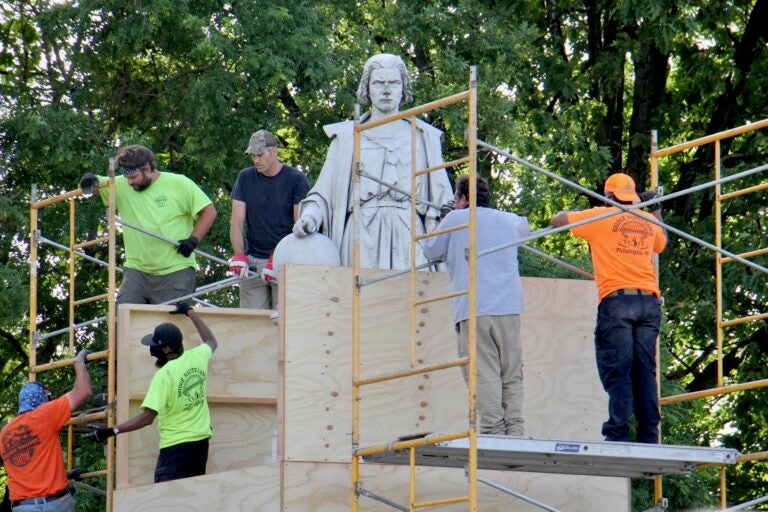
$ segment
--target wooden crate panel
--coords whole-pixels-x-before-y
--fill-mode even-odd
[[[238,512],[280,512],[280,467],[276,464],[250,467],[245,469],[155,484],[141,486],[116,491],[114,495],[114,512],[206,512],[215,511]]]
[[[480,471],[479,476],[565,512],[616,512],[629,510],[628,483],[626,479],[488,471]],[[288,462],[283,465],[283,512],[336,512],[350,509],[351,464],[337,463],[310,463]],[[363,464],[360,468],[360,478],[365,489],[405,507],[409,504],[409,468],[402,466]],[[468,483],[463,469],[419,467],[416,478],[416,501],[434,500],[468,494]],[[534,512],[542,509],[478,482],[478,510],[485,512]],[[387,512],[394,509],[368,497],[360,497],[360,512]],[[466,511],[469,505],[465,502],[440,507],[441,511]]]
[[[210,404],[213,429],[213,435],[210,440],[207,473],[211,474],[268,463],[276,462],[276,427],[277,423],[275,407],[270,405],[240,404]],[[120,487],[147,484],[153,482],[154,470],[158,454],[158,436],[156,424],[118,437],[118,456],[121,462],[118,466],[117,482]],[[131,413],[139,413],[140,402],[131,402]]]
[[[255,397],[275,397],[277,393],[277,330],[270,320],[268,311],[258,310],[215,308],[197,308],[198,312],[209,326],[220,343],[211,362],[208,395],[218,397],[230,398],[235,401]],[[201,341],[190,319],[168,314],[173,308],[165,306],[121,305],[119,315],[118,354],[119,360],[118,371],[121,393],[128,389],[131,397],[143,396],[156,369],[147,347],[140,344],[142,336],[153,332],[156,325],[165,322],[175,323],[183,331],[185,348],[197,346]]]
[[[198,311],[216,336],[219,344],[209,366],[208,397],[214,431],[211,439],[207,472],[212,473],[247,467],[276,460],[277,398],[277,328],[269,318],[269,312],[260,310],[199,308]],[[187,318],[169,315],[170,306],[125,305],[120,307],[118,350],[117,423],[124,421],[140,411],[140,405],[156,368],[147,348],[140,343],[141,337],[152,332],[157,324],[171,320],[180,327],[185,338],[185,347],[190,348],[201,342],[192,322]],[[157,424],[117,437],[117,486],[123,488],[152,482],[158,451]]]
[[[280,367],[284,376],[280,395],[283,408],[284,440],[281,444],[285,460],[300,460],[349,461],[351,404],[351,297],[352,275],[349,269],[285,265],[281,279],[284,299],[280,301],[280,321],[286,342],[282,345]]]
[[[351,395],[349,362],[351,358],[351,295],[348,290],[352,271],[344,268],[320,270],[314,267],[286,266],[285,337],[285,417],[286,439],[294,440],[285,446],[285,461],[350,461]],[[524,353],[526,435],[598,440],[608,401],[599,383],[594,361],[593,333],[596,302],[594,283],[587,281],[524,278],[523,282],[527,311],[521,316]],[[467,429],[467,390],[458,367],[363,387],[361,394],[361,446],[391,441],[395,436],[422,431],[450,431]],[[409,368],[410,362],[408,300],[408,283],[402,277],[364,287],[361,299],[361,378]],[[416,365],[437,364],[456,358],[456,340],[448,301],[420,306],[417,319]],[[448,291],[447,276],[441,273],[422,273],[417,281],[419,297],[434,296]],[[325,305],[314,310],[309,303]],[[298,290],[291,284],[302,283]]]

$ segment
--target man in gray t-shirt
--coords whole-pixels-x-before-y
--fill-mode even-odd
[[[522,288],[518,268],[517,247],[510,247],[485,255],[477,260],[476,284],[477,310],[477,409],[482,434],[522,436],[524,432],[522,415],[523,397],[522,352],[520,333],[520,314],[523,310]],[[490,192],[484,178],[477,177],[477,250],[482,251],[526,236],[531,232],[526,219],[514,214],[490,208]],[[446,263],[452,292],[469,288],[469,270],[466,256],[469,234],[466,228],[423,240],[424,255],[431,260],[441,259]],[[456,180],[455,209],[446,214],[437,229],[445,229],[469,222],[469,175],[459,175]],[[469,316],[468,295],[452,297],[452,313],[458,336],[459,357],[466,357],[468,353],[468,322]],[[465,381],[467,377],[466,365],[463,369]]]

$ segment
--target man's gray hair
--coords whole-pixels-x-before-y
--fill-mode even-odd
[[[366,61],[357,92],[357,101],[363,105],[370,105],[369,84],[371,74],[374,69],[385,69],[394,68],[399,70],[401,76],[403,88],[403,94],[402,101],[405,103],[413,102],[412,79],[411,75],[402,59],[398,56],[391,54],[377,54]]]

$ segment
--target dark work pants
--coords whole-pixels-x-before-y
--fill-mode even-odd
[[[202,475],[206,473],[206,466],[208,457],[209,439],[202,440],[177,444],[169,447],[161,448],[159,454],[156,466],[154,479],[155,483]]]
[[[599,304],[595,337],[597,369],[603,386],[609,397],[609,419],[603,424],[602,433],[607,441],[629,441],[630,419],[634,412],[638,424],[637,443],[657,443],[660,419],[656,374],[656,346],[661,316],[661,302],[655,295],[624,295],[604,298]]]

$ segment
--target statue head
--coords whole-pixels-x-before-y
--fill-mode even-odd
[[[372,71],[379,69],[394,69],[398,71],[400,75],[402,83],[402,96],[401,100],[406,103],[410,103],[413,100],[411,75],[402,59],[396,55],[390,54],[377,54],[367,60],[365,64],[362,76],[357,91],[357,100],[360,104],[365,105],[371,104],[371,100],[369,92],[369,87]]]

